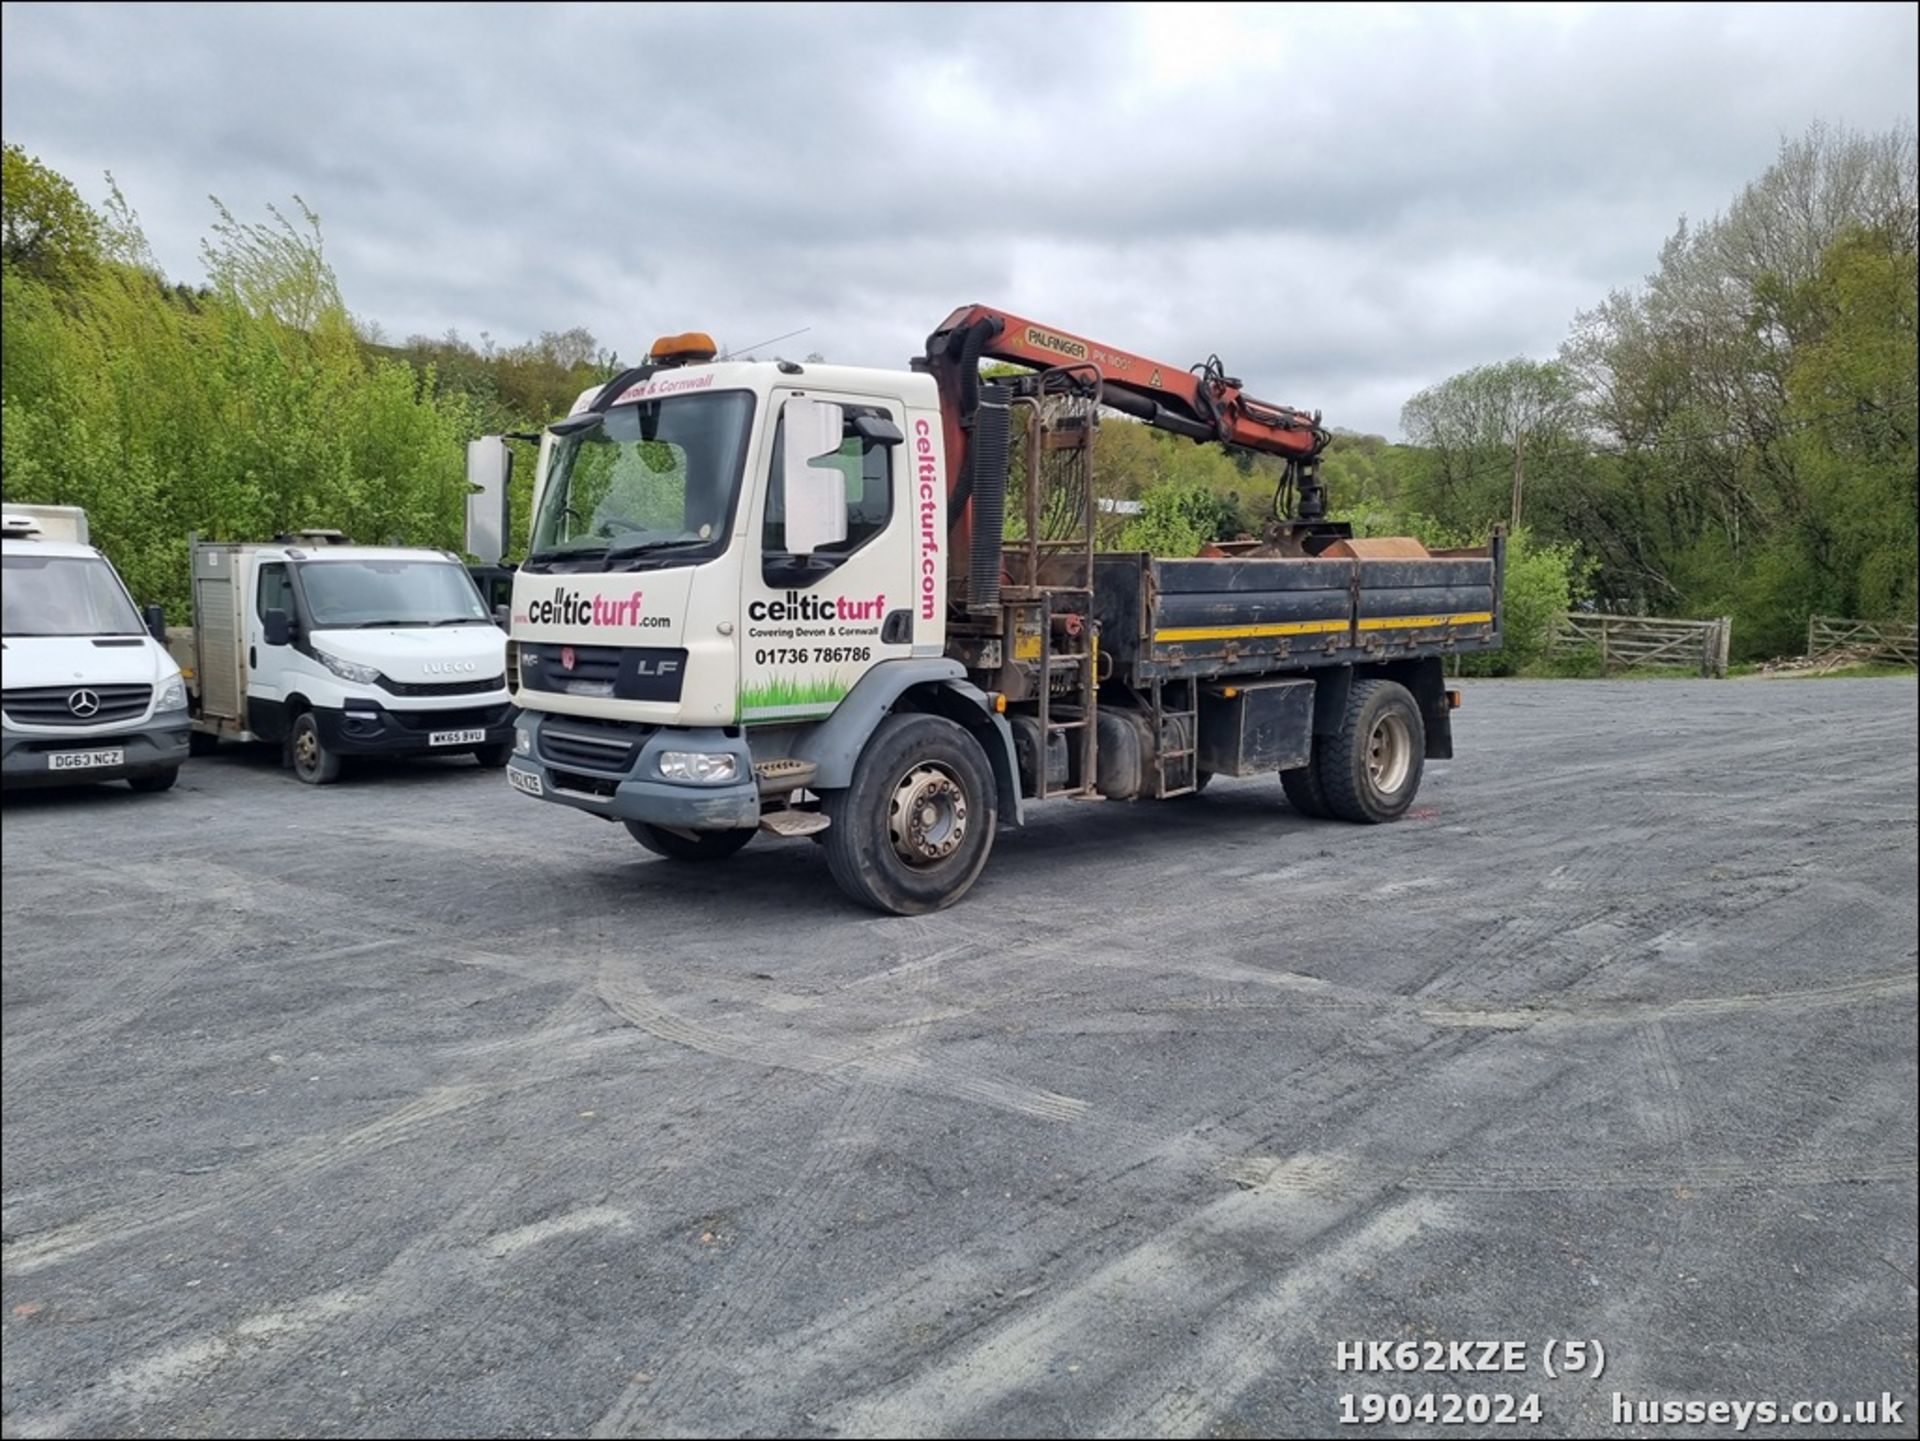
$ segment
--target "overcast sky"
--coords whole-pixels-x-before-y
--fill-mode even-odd
[[[1575,311],[1647,273],[1678,216],[1713,214],[1815,118],[1871,130],[1914,123],[1917,9],[1911,4],[1670,8],[1154,7],[850,5],[752,10],[678,3],[641,6],[5,5],[3,131],[99,200],[113,171],[171,276],[198,280],[212,193],[250,219],[297,193],[318,211],[349,308],[394,338],[456,330],[504,344],[579,325],[635,360],[655,334],[701,327],[734,347],[807,326],[777,352],[898,366],[954,306],[980,300],[1181,365],[1215,352],[1263,398],[1324,410],[1331,424],[1395,434],[1400,404],[1417,389],[1478,362],[1554,352]]]

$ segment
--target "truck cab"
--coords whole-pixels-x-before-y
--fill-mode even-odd
[[[4,695],[0,728],[0,772],[7,787],[67,784],[125,779],[135,791],[161,791],[170,788],[189,752],[189,709],[180,669],[151,631],[158,623],[157,606],[144,618],[104,554],[88,545],[85,514],[71,507],[13,507],[4,515],[4,586],[0,586],[4,617]]]
[[[173,639],[191,679],[194,729],[204,737],[282,743],[297,778],[314,785],[335,781],[349,758],[374,755],[472,754],[486,767],[505,765],[514,735],[505,674],[505,638],[459,557],[436,550],[350,545],[334,532],[313,531],[264,544],[192,542],[194,626]]]

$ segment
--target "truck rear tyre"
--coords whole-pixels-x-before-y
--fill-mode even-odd
[[[1303,816],[1315,819],[1329,819],[1332,813],[1312,762],[1307,766],[1280,772],[1284,792],[1292,808]]]
[[[903,713],[891,716],[878,727],[857,760],[851,786],[824,794],[823,805],[832,822],[823,835],[830,869],[841,889],[851,898],[875,910],[898,915],[922,914],[945,908],[964,896],[985,866],[997,826],[997,794],[988,759],[973,735],[951,720],[927,714]]]
[[[128,778],[128,784],[133,791],[143,793],[155,793],[167,791],[175,784],[178,774],[178,766],[158,772]]]
[[[685,834],[638,821],[626,821],[626,829],[641,846],[659,856],[685,862],[713,862],[731,857],[752,840],[758,831],[742,829]]]
[[[1357,823],[1381,823],[1397,819],[1410,807],[1422,779],[1425,746],[1424,723],[1420,709],[1411,693],[1398,683],[1382,680],[1357,680],[1351,685],[1340,728],[1334,736],[1315,738],[1314,777],[1332,816]]]
[[[342,767],[341,758],[326,746],[315,718],[311,712],[303,712],[294,719],[288,738],[288,748],[292,767],[298,779],[307,784],[318,785],[330,784],[339,779]]]

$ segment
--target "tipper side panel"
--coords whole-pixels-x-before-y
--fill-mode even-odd
[[[1499,644],[1498,565],[1494,554],[1403,560],[1288,558],[1155,559],[1135,552],[1099,556],[1096,567],[1096,610],[1101,623],[1101,647],[1136,685],[1160,678],[1252,673],[1494,648]]]

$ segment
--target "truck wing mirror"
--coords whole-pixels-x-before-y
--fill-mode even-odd
[[[287,611],[276,607],[267,609],[263,617],[263,641],[269,646],[288,645],[292,637],[292,626],[291,619]]]
[[[149,604],[144,608],[143,619],[149,634],[158,642],[164,645],[166,641],[166,626],[164,608],[157,604]]]
[[[783,413],[783,474],[786,550],[789,554],[805,556],[820,548],[842,542],[847,536],[846,479],[839,469],[816,464],[837,454],[843,441],[844,413],[840,405],[794,396],[785,402]]]
[[[468,553],[489,564],[497,563],[505,553],[510,525],[508,498],[513,459],[503,437],[494,434],[468,442],[466,464],[468,491],[466,498],[465,547]]]
[[[856,415],[851,422],[853,430],[864,442],[891,447],[904,443],[904,434],[898,425],[888,416]]]
[[[511,626],[510,615],[510,606],[506,603],[496,603],[493,608],[492,612],[494,624],[503,631],[510,630]]]

